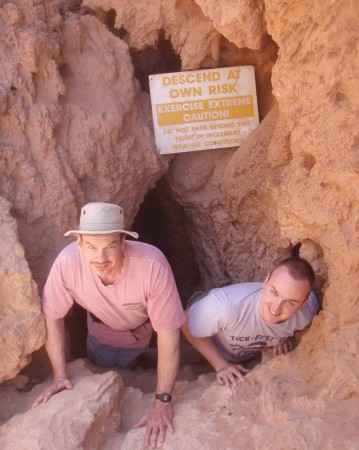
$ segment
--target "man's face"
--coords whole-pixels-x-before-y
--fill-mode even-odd
[[[285,266],[281,266],[273,271],[267,278],[264,284],[263,293],[259,308],[260,315],[264,321],[271,324],[275,324],[286,320],[303,307],[309,295],[311,288],[308,280],[294,280]]]
[[[105,283],[113,283],[121,273],[124,262],[124,237],[118,234],[112,235],[94,236],[86,235],[78,236],[77,242],[84,258],[90,269]]]

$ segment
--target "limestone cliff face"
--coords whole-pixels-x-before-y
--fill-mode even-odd
[[[208,379],[178,385],[178,427],[167,448],[176,448],[176,433],[190,434],[192,448],[218,448],[222,433],[213,431],[223,429],[230,449],[235,442],[252,443],[254,448],[334,448],[339,445],[349,449],[359,446],[355,430],[359,398],[358,329],[359,316],[358,287],[359,184],[358,91],[358,2],[347,0],[329,2],[266,0],[229,2],[157,0],[143,2],[86,0],[82,2],[30,2],[18,0],[0,7],[0,48],[2,76],[0,80],[0,162],[2,209],[0,228],[18,250],[0,265],[1,305],[14,304],[7,283],[9,269],[17,281],[16,266],[23,267],[14,314],[4,316],[14,330],[17,317],[31,305],[32,316],[28,334],[20,337],[18,348],[9,350],[2,380],[14,376],[44,339],[38,297],[21,249],[22,245],[33,278],[41,288],[54,256],[66,242],[62,232],[76,225],[79,207],[87,201],[104,200],[122,204],[131,223],[147,191],[164,172],[170,195],[183,211],[204,287],[208,288],[233,282],[263,279],[274,261],[286,256],[291,246],[301,243],[301,254],[312,263],[318,275],[317,292],[323,296],[323,307],[309,330],[300,334],[300,345],[292,354],[269,361],[257,369],[234,397],[225,397],[232,410],[226,412],[221,397]],[[182,70],[251,64],[255,67],[261,123],[240,148],[181,154],[173,158],[159,157],[154,146],[148,95],[140,91],[130,54],[145,55],[149,47],[158,48],[166,40]],[[212,431],[203,446],[203,428],[185,428],[199,421],[198,406],[207,412],[205,422]],[[123,448],[140,448],[140,430],[121,437]],[[4,341],[7,332],[0,321],[0,339]],[[8,238],[1,245],[1,252],[8,252]],[[354,420],[344,420],[345,410]],[[126,407],[134,408],[135,400]]]
[[[32,352],[37,349],[43,344],[45,336],[45,327],[40,307],[37,289],[26,261],[24,249],[18,240],[17,223],[10,215],[10,203],[0,196],[0,244],[1,248],[0,271],[0,339],[1,346],[0,361],[0,383],[15,376],[21,368],[30,362]]]
[[[74,390],[66,390],[57,397],[56,402],[49,402],[31,410],[29,414],[19,414],[11,419],[0,428],[0,444],[2,449],[10,450],[14,448],[26,450],[44,448],[55,449],[61,447],[69,449],[84,449],[88,450],[102,448],[108,438],[108,434],[114,431],[120,418],[119,407],[124,388],[122,379],[115,373],[110,371],[102,375],[95,375],[87,369],[82,360],[76,360],[69,368],[74,384]],[[27,407],[32,404],[28,397],[33,397],[34,392],[30,394],[25,394]]]
[[[187,70],[196,69],[202,65],[216,65],[219,57],[218,49],[220,34],[215,30],[209,17],[204,16],[198,5],[193,0],[168,0],[164,2],[160,0],[147,0],[135,4],[130,0],[123,1],[111,0],[104,2],[97,0],[85,0],[83,5],[91,8],[98,14],[99,18],[103,17],[103,12],[115,11],[116,17],[114,26],[117,30],[123,28],[126,32],[124,38],[131,48],[142,50],[149,46],[156,46],[161,33],[164,33],[166,39],[170,40],[175,52],[180,55],[182,68]]]
[[[93,17],[68,13],[63,18],[52,3],[46,3],[33,7],[21,5],[7,4],[2,7],[3,31],[0,44],[3,58],[1,135],[0,142],[2,153],[2,194],[12,203],[13,213],[18,220],[20,237],[25,247],[34,276],[41,281],[46,277],[46,267],[66,240],[61,237],[65,229],[77,224],[79,207],[88,201],[101,199],[121,203],[126,210],[128,223],[133,220],[139,203],[148,189],[165,169],[166,163],[160,160],[153,146],[153,137],[144,112],[148,106],[148,99],[141,95],[135,80],[127,45],[108,31],[106,27]]]
[[[217,30],[231,42],[239,48],[247,47],[251,49],[261,49],[264,40],[267,33],[265,21],[264,10],[265,6],[263,0],[239,0],[235,2],[230,0],[226,0],[219,2],[210,2],[203,0],[197,0],[196,2],[201,8],[205,16],[211,19],[216,30]]]
[[[302,341],[299,350],[281,365],[282,373],[290,373],[289,363],[303,369],[298,391],[309,385],[317,390],[317,402],[332,412],[338,407],[335,399],[346,400],[359,397],[359,367],[355,357],[358,350],[358,254],[356,250],[358,231],[358,136],[357,132],[358,100],[355,84],[359,71],[357,53],[358,6],[350,2],[333,2],[328,10],[327,4],[265,1],[267,30],[279,47],[278,58],[273,68],[273,93],[278,104],[239,150],[227,155],[181,155],[176,158],[167,176],[178,200],[185,208],[194,231],[194,241],[203,276],[209,285],[263,277],[270,268],[272,261],[284,256],[283,251],[298,243],[302,243],[301,255],[311,261],[316,270],[323,296],[323,309]],[[272,401],[280,410],[278,389],[273,388]],[[206,170],[195,172],[200,160],[207,161]]]
[[[357,126],[359,102],[355,82],[359,74],[357,51],[358,4],[349,2],[332,2],[330,6],[317,3],[298,6],[293,3],[284,7],[280,1],[268,2],[266,9],[268,30],[280,47],[279,58],[273,73],[274,94],[286,119],[290,133],[291,160],[283,173],[283,179],[278,195],[278,213],[283,235],[292,241],[309,241],[323,261],[321,268],[327,267],[327,282],[324,290],[323,309],[319,316],[317,327],[313,326],[306,339],[308,354],[315,341],[324,335],[325,345],[316,347],[312,355],[314,364],[308,371],[315,379],[323,360],[329,361],[331,377],[324,380],[319,377],[315,381],[327,395],[341,398],[359,394],[359,366],[351,356],[358,351],[358,335],[352,326],[359,321],[358,285],[357,280],[359,261],[357,250],[359,173],[358,168],[358,133]]]
[[[31,2],[5,3],[0,9],[0,49],[1,58],[0,103],[1,107],[0,128],[0,168],[1,180],[0,195],[10,202],[12,216],[16,219],[18,231],[33,276],[41,290],[52,262],[60,249],[70,242],[63,237],[63,232],[77,225],[79,207],[90,201],[108,201],[120,204],[124,207],[128,224],[132,221],[145,194],[165,170],[167,162],[160,159],[154,147],[152,131],[149,126],[149,99],[139,91],[127,45],[111,33],[94,17],[68,13],[63,18],[55,2],[38,2],[35,7]],[[3,302],[11,302],[10,293],[4,293]],[[25,365],[22,357],[17,369]],[[14,376],[13,367],[7,376]],[[29,354],[37,348],[28,347]]]

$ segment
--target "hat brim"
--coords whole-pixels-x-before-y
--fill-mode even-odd
[[[98,235],[119,234],[126,234],[136,239],[139,237],[138,233],[130,231],[124,230],[111,230],[101,231],[81,230],[70,230],[65,233],[64,232],[64,236],[76,235],[80,234],[81,235]]]

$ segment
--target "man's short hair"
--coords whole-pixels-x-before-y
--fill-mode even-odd
[[[306,279],[310,283],[311,289],[315,282],[315,274],[313,269],[309,262],[302,258],[298,257],[289,257],[279,262],[276,266],[274,270],[282,266],[287,267],[288,270],[293,279],[297,280],[301,280]]]

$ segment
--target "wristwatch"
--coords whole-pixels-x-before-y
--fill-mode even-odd
[[[171,402],[172,398],[172,396],[171,395],[167,393],[162,393],[164,394],[156,394],[155,399],[160,401],[164,403],[168,403]]]

